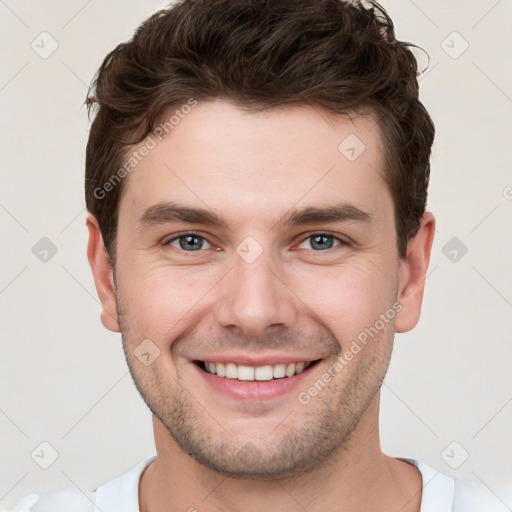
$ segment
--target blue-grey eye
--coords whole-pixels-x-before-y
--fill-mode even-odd
[[[309,241],[312,249],[320,251],[330,249],[334,247],[334,241],[337,241],[339,246],[341,242],[337,238],[332,235],[324,234],[315,234],[306,238],[302,243],[302,244]]]
[[[185,251],[189,252],[198,251],[204,248],[204,244],[210,244],[202,237],[197,235],[191,234],[185,234],[178,237],[171,239],[167,244]],[[172,245],[176,242],[179,242],[179,247],[176,247],[176,245]]]

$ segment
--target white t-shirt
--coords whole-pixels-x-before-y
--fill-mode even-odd
[[[31,494],[22,499],[12,512],[139,512],[138,491],[140,476],[147,465],[156,458],[152,456],[143,461],[126,473],[102,485],[94,491],[85,494],[77,490],[61,491],[44,495]],[[439,472],[427,465],[413,458],[399,458],[416,466],[421,473],[423,480],[423,494],[420,512],[510,512],[509,508],[496,496],[490,491],[467,480],[455,479]]]

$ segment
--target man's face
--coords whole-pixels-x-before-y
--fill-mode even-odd
[[[127,360],[137,386],[149,407],[182,449],[203,464],[231,476],[265,478],[298,474],[314,467],[348,447],[360,419],[378,406],[378,391],[388,365],[395,330],[393,317],[399,285],[399,269],[392,199],[384,181],[383,148],[374,116],[328,117],[324,112],[306,107],[291,107],[259,113],[245,113],[228,103],[219,101],[198,104],[137,166],[126,181],[119,213],[116,280],[118,316]],[[167,203],[208,212],[222,219],[226,225],[209,224],[200,216],[184,218],[164,209],[147,211],[154,206]],[[314,215],[291,222],[300,212],[346,205],[368,214],[328,219]],[[230,363],[227,378],[205,371],[204,363]],[[292,376],[293,363],[312,362],[303,372]],[[211,370],[223,374],[222,365],[213,365]]]

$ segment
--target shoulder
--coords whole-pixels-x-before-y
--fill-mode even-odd
[[[99,510],[106,512],[112,510],[120,510],[127,511],[138,510],[138,487],[140,477],[143,471],[156,457],[154,455],[144,460],[127,472],[100,486],[93,491],[85,492],[77,490],[62,490],[46,494],[29,494],[20,501],[11,512],[95,512]]]
[[[23,498],[15,507],[11,512],[60,512],[65,509],[68,512],[94,512],[94,493],[84,493],[72,490],[64,490],[46,494],[31,494]]]
[[[495,491],[482,484],[466,479],[449,476],[416,459],[410,458],[396,457],[413,465],[420,470],[423,480],[423,491],[421,512],[436,512],[440,509],[453,512],[510,512],[506,502],[511,500],[512,489],[508,487]]]
[[[484,510],[487,512],[509,512],[510,510],[503,500],[508,498],[500,492],[495,492],[481,485],[469,480],[463,479],[455,479],[454,493],[453,512],[480,512]],[[510,492],[509,488],[506,492]]]

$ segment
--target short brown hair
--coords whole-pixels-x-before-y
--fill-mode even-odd
[[[376,114],[383,139],[386,163],[385,178],[394,202],[398,255],[405,259],[408,240],[417,233],[420,219],[425,210],[430,171],[430,155],[435,129],[429,114],[418,98],[418,64],[409,47],[416,45],[396,40],[392,19],[376,1],[365,7],[360,0],[182,0],[154,14],[140,25],[131,40],[120,44],[106,56],[90,88],[86,102],[90,112],[95,112],[86,151],[85,197],[87,209],[97,218],[110,259],[115,264],[117,222],[123,182],[114,183],[129,149],[144,140],[171,109],[191,101],[225,99],[244,109],[262,110],[294,103],[317,105],[335,114],[348,113],[362,107],[370,107]]]

